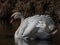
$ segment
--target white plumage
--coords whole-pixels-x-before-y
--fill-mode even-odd
[[[39,16],[41,15],[36,15],[29,17],[25,19],[23,19],[23,17],[20,12],[16,12],[11,16],[14,16],[15,19],[20,18],[22,19],[20,20],[22,20],[20,25],[16,31],[14,35],[16,39],[17,38],[29,38],[33,39],[37,37],[42,39],[47,38],[48,38],[48,36],[52,34],[53,36],[57,31],[58,30],[53,30],[55,31],[51,32],[55,27],[55,24],[51,17],[47,15],[43,15]],[[19,17],[19,15],[20,15],[20,16]],[[52,33],[49,33],[50,32]]]

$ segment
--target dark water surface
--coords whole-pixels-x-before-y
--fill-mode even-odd
[[[31,40],[33,41],[29,40],[28,40],[16,39],[15,41],[15,45],[55,45],[52,41],[42,40]]]

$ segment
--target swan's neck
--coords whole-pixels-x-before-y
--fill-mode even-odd
[[[21,15],[20,14],[21,24],[24,20],[24,17]]]
[[[24,20],[24,17],[22,16],[19,17],[19,19],[21,19],[21,22],[20,25],[16,31],[15,33],[15,38],[21,38],[21,33],[20,33],[22,28],[22,25]],[[20,33],[20,34],[19,34]]]

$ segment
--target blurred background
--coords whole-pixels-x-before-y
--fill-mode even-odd
[[[14,33],[17,29],[20,23],[20,20],[17,20],[11,24],[10,23],[10,17],[14,12],[18,11],[22,13],[23,13],[23,15],[25,18],[36,14],[41,14],[39,15],[43,14],[50,15],[52,17],[56,24],[56,26],[58,30],[58,31],[55,36],[53,40],[55,41],[53,42],[57,45],[60,45],[60,0],[0,0],[0,45],[15,45],[14,40]]]

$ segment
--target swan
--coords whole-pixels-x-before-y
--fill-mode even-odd
[[[16,12],[12,14],[11,17],[12,18],[11,23],[12,23],[14,19],[19,19],[17,18],[21,19],[21,23],[17,30],[16,31],[14,35],[15,40],[17,38],[24,38],[22,39],[30,38],[32,40],[38,37],[38,38],[45,39],[43,38],[48,38],[48,36],[52,34],[53,36],[57,31],[57,29],[53,30],[55,28],[55,24],[51,17],[47,15],[43,15],[39,16],[41,15],[36,15],[29,17],[25,19],[24,19],[23,15],[19,12]]]

